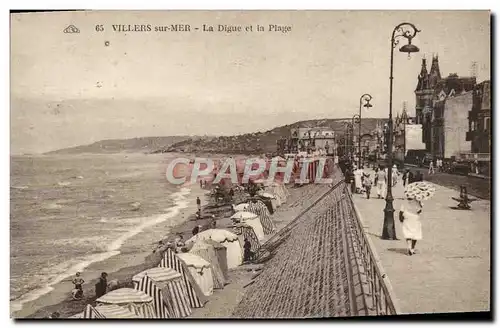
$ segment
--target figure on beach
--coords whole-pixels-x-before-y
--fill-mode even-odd
[[[196,198],[196,202],[198,210],[199,211],[201,211],[201,201],[199,197]]]
[[[96,283],[95,288],[96,294],[96,298],[98,298],[106,294],[107,290],[107,278],[108,274],[106,272],[102,272],[100,277],[98,283]]]
[[[193,236],[197,235],[200,231],[201,225],[199,225],[195,226],[192,230],[192,234]]]
[[[251,245],[250,241],[246,238],[244,240],[244,262],[246,262],[251,261],[253,257],[253,253],[251,250]]]
[[[81,273],[79,272],[77,272],[72,282],[75,286],[72,292],[72,295],[74,299],[81,299],[83,296],[83,289],[82,284],[83,286],[84,282],[83,278],[81,278]]]

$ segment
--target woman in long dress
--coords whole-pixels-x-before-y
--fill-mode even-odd
[[[358,168],[354,173],[355,183],[356,193],[360,193],[362,188],[362,178],[363,172],[362,170]]]
[[[406,240],[408,248],[408,255],[412,255],[415,254],[415,246],[418,240],[422,240],[422,230],[420,218],[423,208],[421,201],[417,200],[418,197],[408,197],[406,202],[401,206],[399,216],[402,223],[402,227],[403,235]]]

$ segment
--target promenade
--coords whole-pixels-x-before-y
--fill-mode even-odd
[[[390,241],[380,239],[383,223],[383,210],[385,206],[385,200],[376,198],[376,188],[372,188],[371,199],[367,200],[365,194],[353,194],[354,202],[365,229],[372,242],[379,257],[384,270],[390,281],[399,306],[402,313],[415,313],[488,311],[490,307],[490,215],[490,200],[480,200],[473,202],[471,211],[463,211],[450,209],[457,204],[451,197],[458,197],[458,192],[436,184],[436,195],[430,200],[425,202],[422,217],[423,240],[417,242],[415,255],[411,256],[406,255],[406,242],[403,237],[401,225],[398,219],[399,209],[403,201],[403,187],[400,181],[393,191],[395,214],[396,233],[399,240]]]

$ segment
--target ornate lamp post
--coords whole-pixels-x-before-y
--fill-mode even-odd
[[[382,235],[382,239],[389,240],[396,240],[395,224],[394,219],[394,212],[392,190],[392,169],[393,161],[392,157],[393,137],[392,98],[393,94],[393,77],[394,55],[394,48],[400,43],[398,38],[403,37],[408,40],[408,44],[402,46],[399,50],[404,53],[405,51],[409,57],[411,53],[416,53],[420,49],[411,43],[412,40],[420,30],[419,30],[411,23],[404,22],[396,26],[392,32],[391,41],[390,74],[390,87],[389,110],[389,118],[388,125],[389,133],[387,157],[388,157],[387,187],[386,204],[384,210],[384,221]]]
[[[361,156],[362,152],[361,147],[361,116],[362,112],[361,111],[362,107],[369,108],[373,107],[370,103],[372,96],[369,94],[364,94],[360,97],[359,110],[359,119],[358,144],[359,157],[358,158],[358,167],[361,168]],[[362,104],[363,100],[366,102],[363,106]]]
[[[354,125],[355,125],[357,121],[359,125],[360,123],[360,118],[359,114],[355,114],[352,118],[351,127],[352,135],[351,133],[352,141],[352,147],[355,148],[354,145]],[[358,148],[358,152],[355,152],[353,148],[353,153],[359,153],[360,150]],[[355,120],[358,119],[358,121]]]

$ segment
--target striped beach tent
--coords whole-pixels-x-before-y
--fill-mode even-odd
[[[101,305],[96,307],[96,311],[97,310],[107,319],[140,319],[137,315],[126,308],[117,305],[111,304],[109,305]]]
[[[185,290],[189,298],[189,303],[192,308],[199,308],[203,307],[207,300],[200,288],[195,281],[191,273],[187,268],[185,264],[181,261],[171,249],[167,249],[164,254],[164,256],[160,263],[160,267],[170,268],[175,270],[181,274],[183,281]],[[200,233],[196,235],[197,237]]]
[[[168,310],[164,301],[162,293],[160,289],[156,285],[152,279],[145,274],[139,281],[133,281],[134,285],[134,288],[145,293],[153,298],[153,303],[156,314],[156,317],[160,319],[171,318],[172,314]]]
[[[215,251],[219,265],[225,281],[224,284],[227,284],[229,280],[228,270],[227,259],[227,248],[223,245],[220,243],[210,239],[204,239],[203,242],[213,247]]]
[[[89,304],[88,303],[84,310],[82,315],[82,319],[105,319],[106,317],[95,308]]]
[[[240,224],[235,224],[234,229],[235,233],[241,238],[240,240],[243,245],[244,243],[244,239],[248,239],[250,241],[251,247],[251,251],[255,253],[257,252],[257,251],[260,247],[260,243],[258,237],[257,237],[253,228],[245,223],[238,223]]]
[[[247,210],[259,216],[260,221],[263,228],[263,231],[265,235],[272,234],[275,230],[276,232],[276,227],[270,216],[268,209],[264,203],[262,201],[258,200],[251,200],[249,206]]]
[[[153,299],[152,297],[141,291],[135,289],[129,288],[121,288],[112,291],[97,299],[96,302],[98,305],[102,305],[113,304],[125,307],[142,319],[149,319],[156,318],[156,313],[154,308]]]
[[[211,264],[212,271],[213,277],[213,284],[215,289],[223,289],[226,280],[222,271],[216,251],[215,247],[206,241],[198,240],[200,241],[195,242],[189,252],[195,254],[199,256]]]
[[[184,262],[194,278],[194,279],[202,291],[205,296],[209,296],[213,294],[214,285],[213,282],[213,276],[212,267],[210,263],[199,256],[195,254],[191,253],[178,253],[177,256]]]
[[[132,279],[134,284],[142,280],[146,276],[153,280],[156,286],[160,289],[166,306],[171,318],[182,318],[188,316],[192,313],[188,295],[181,274],[173,269],[164,267],[156,267],[141,272],[135,275]]]
[[[227,265],[228,269],[234,268],[242,264],[243,256],[242,250],[242,246],[237,235],[227,230],[223,229],[209,229],[199,233],[188,240],[185,244],[194,243],[199,240],[206,240],[210,239],[215,241],[221,244],[226,247],[226,251]]]

